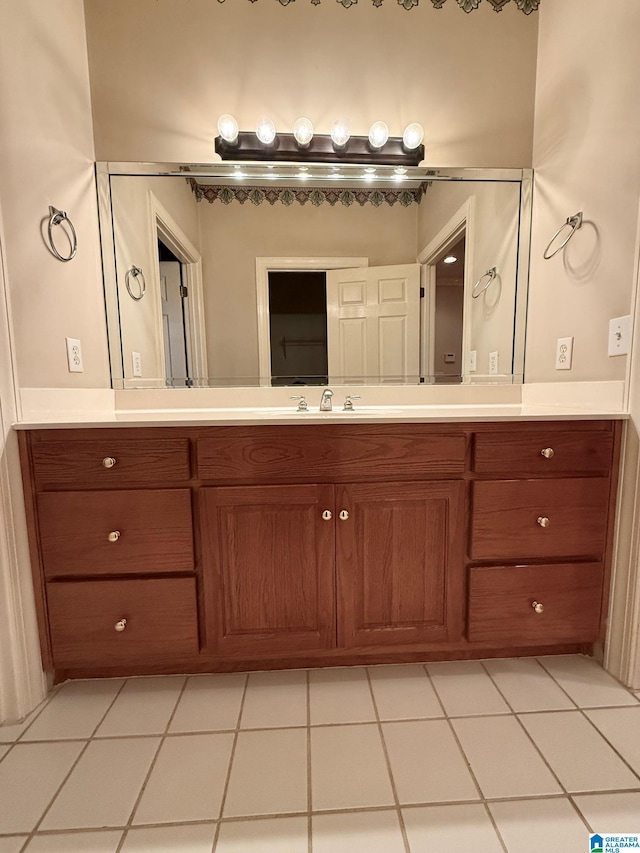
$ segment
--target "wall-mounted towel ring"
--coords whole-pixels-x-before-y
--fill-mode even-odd
[[[146,284],[144,275],[142,269],[134,265],[126,272],[125,281],[126,288],[131,298],[138,301],[144,296],[146,289]],[[137,293],[133,291],[131,285],[131,276],[135,280]]]
[[[580,211],[573,216],[567,218],[566,222],[556,231],[546,248],[544,254],[544,259],[551,259],[564,248],[575,233],[582,225],[584,212]],[[556,239],[567,227],[570,229],[566,237],[560,245],[550,254],[548,253]]]
[[[490,287],[497,275],[497,268],[494,266],[485,272],[475,284],[474,284],[472,292],[472,298],[476,299]],[[485,278],[489,278],[484,286],[479,291],[478,289]]]
[[[74,258],[77,252],[78,244],[77,235],[74,227],[66,212],[50,206],[49,211],[50,215],[48,225],[48,237],[51,250],[55,257],[64,262],[70,261]],[[71,238],[70,242],[71,250],[68,256],[62,255],[55,246],[52,232],[53,226],[61,225],[62,221],[66,221],[71,233]]]

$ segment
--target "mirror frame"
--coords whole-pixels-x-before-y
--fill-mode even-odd
[[[125,378],[116,274],[111,183],[111,176],[196,177],[217,178],[230,183],[235,164],[229,161],[204,164],[182,163],[122,162],[101,161],[96,163],[96,176],[106,318],[112,387],[117,390],[141,390],[141,386],[127,385],[132,381]],[[443,168],[420,166],[409,168],[416,180],[431,181],[483,181],[520,183],[519,226],[518,230],[516,294],[514,317],[511,384],[523,384],[524,370],[532,213],[533,169],[461,168]],[[349,186],[363,185],[372,188],[362,177],[362,165],[340,165]],[[244,167],[254,166],[263,169],[270,165],[265,162],[243,163]],[[297,184],[293,177],[277,181],[282,186]],[[292,172],[302,164],[283,164],[277,163],[277,167],[289,166]],[[386,183],[392,180],[392,166]],[[480,384],[468,382],[463,379],[462,384]],[[198,383],[193,387],[204,387]]]

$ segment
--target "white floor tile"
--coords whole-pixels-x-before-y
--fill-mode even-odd
[[[376,725],[349,725],[311,729],[311,794],[313,810],[317,810],[392,805],[394,801],[392,788],[379,731]]]
[[[539,658],[542,664],[557,680],[563,688],[579,706],[584,708],[617,705],[637,705],[637,700],[628,690],[602,669],[600,665],[592,659],[581,656],[547,656]]]
[[[122,831],[103,831],[101,832],[84,832],[68,834],[44,835],[35,836],[30,842],[26,849],[26,853],[115,853],[123,834]]]
[[[41,829],[57,829],[113,827],[126,825],[159,744],[159,738],[136,738],[132,739],[94,741],[90,743],[42,822]]]
[[[310,672],[310,725],[375,721],[375,713],[365,668],[337,668],[333,669],[315,670]]]
[[[557,712],[523,715],[520,719],[560,780],[569,792],[583,792],[593,790],[624,789],[640,786],[640,782],[580,712]]]
[[[20,737],[33,722],[47,705],[49,697],[35,709],[21,722],[13,724],[0,724],[0,744],[16,742]]]
[[[69,682],[63,685],[23,736],[22,741],[80,738],[88,739],[92,735],[122,686],[123,680],[109,680],[101,680]]]
[[[120,853],[211,853],[216,828],[215,824],[198,824],[194,825],[154,828],[133,828],[127,834]]]
[[[521,658],[523,659],[491,660],[485,661],[484,665],[515,712],[572,709],[576,706],[535,658]]]
[[[369,668],[372,687],[379,715],[381,720],[398,720],[443,717],[444,713],[423,666],[418,663],[398,666],[378,666]]]
[[[403,804],[481,799],[465,761],[446,720],[423,721],[388,723],[383,724],[383,733],[399,800]]]
[[[96,732],[97,737],[131,735],[160,734],[164,733],[181,691],[185,678],[181,676],[129,679]]]
[[[20,853],[25,842],[28,836],[15,836],[4,838],[0,837],[0,853]]]
[[[404,853],[405,849],[397,811],[386,811],[356,812],[339,814],[317,815],[312,816],[312,848],[315,853]]]
[[[308,818],[304,817],[280,818],[222,823],[215,853],[308,853]]]
[[[262,815],[306,811],[307,807],[307,729],[274,729],[265,731],[247,731],[239,733],[232,765],[224,811],[224,816]]]
[[[453,720],[452,723],[483,794],[487,798],[495,798],[519,796],[523,797],[559,793],[562,789],[515,718],[511,717],[470,718]]]
[[[527,800],[492,803],[489,806],[509,853],[541,853],[541,838],[547,839],[548,848],[563,853],[585,853],[588,849],[588,830],[568,799],[553,799]]]
[[[467,804],[459,805],[433,806],[403,809],[403,816],[411,850],[411,853],[433,853],[433,851],[455,851],[455,853],[503,853],[503,849],[483,805]]]
[[[446,711],[451,716],[464,716],[469,715],[510,713],[509,709],[479,661],[457,661],[427,664],[427,668]]]
[[[575,803],[587,821],[592,832],[607,832],[636,833],[640,832],[640,792],[620,793],[581,795],[573,797]]]
[[[186,735],[168,738],[163,743],[133,819],[133,824],[152,824],[168,822],[208,821],[219,817],[234,736],[230,733]]]
[[[189,678],[172,720],[169,731],[176,732],[206,731],[236,729],[247,675],[243,673],[224,673],[211,675],[197,676]]]
[[[307,687],[305,671],[254,672],[249,675],[240,726],[246,728],[307,726]]]
[[[65,777],[82,750],[83,744],[75,742],[66,743],[18,744],[0,764],[0,833],[8,833],[32,832]]]
[[[587,717],[593,722],[606,738],[639,775],[640,773],[640,706],[610,709],[599,709],[586,711]]]

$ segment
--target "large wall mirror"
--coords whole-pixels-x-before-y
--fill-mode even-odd
[[[531,172],[519,170],[446,170],[318,164],[101,164],[97,166],[107,312],[114,388],[280,385],[509,383],[522,381],[531,207]]]

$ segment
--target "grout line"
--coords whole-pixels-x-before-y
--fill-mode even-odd
[[[311,736],[311,714],[310,701],[311,697],[310,684],[310,673],[308,669],[305,674],[306,706],[307,738],[307,802],[308,816],[307,820],[308,842],[308,853],[312,853],[312,773]]]
[[[555,680],[568,696],[567,690],[563,688],[556,676],[545,666],[541,659],[544,657],[556,658],[569,657],[577,658],[588,662],[591,666],[607,675],[630,695],[634,698],[638,698],[634,693],[634,691],[628,687],[619,679],[606,670],[602,664],[594,658],[581,654],[576,655],[538,656],[534,659],[536,659],[550,676]],[[628,704],[624,707],[636,707],[632,704]],[[582,707],[576,702],[577,707]],[[611,706],[614,707],[621,707],[619,706]]]
[[[579,808],[576,802],[574,801],[573,796],[570,795],[568,799],[571,805],[587,829],[589,833],[596,831],[592,830],[586,818],[582,813]]]
[[[247,673],[245,679],[233,740],[221,802],[212,847],[212,853],[216,850],[218,843],[222,819],[228,793],[228,789],[238,740],[240,731],[240,725],[244,708],[245,701],[248,689],[248,685],[250,673]]]
[[[188,682],[188,676],[185,676],[183,682],[162,734],[157,748],[155,752],[135,802],[125,826],[125,830],[116,849],[116,853],[119,853],[124,845],[126,837],[132,825],[133,820],[143,796],[152,773],[155,767],[167,733],[180,703]]]
[[[11,741],[4,742],[1,738],[3,726],[0,726],[0,746],[8,746],[7,750],[0,758],[0,763],[4,760],[18,743],[22,742],[23,737],[40,716],[64,685],[65,684],[55,685],[39,705],[26,715],[25,719],[33,714],[33,717],[19,736]],[[18,723],[10,725],[21,725],[20,721]]]
[[[370,674],[368,668],[364,668],[369,688],[377,724],[378,731],[384,754],[386,766],[389,777],[394,799],[395,808],[404,845],[405,853],[411,853],[409,843],[408,837],[395,780],[393,774],[390,758],[388,751],[373,687]]]

